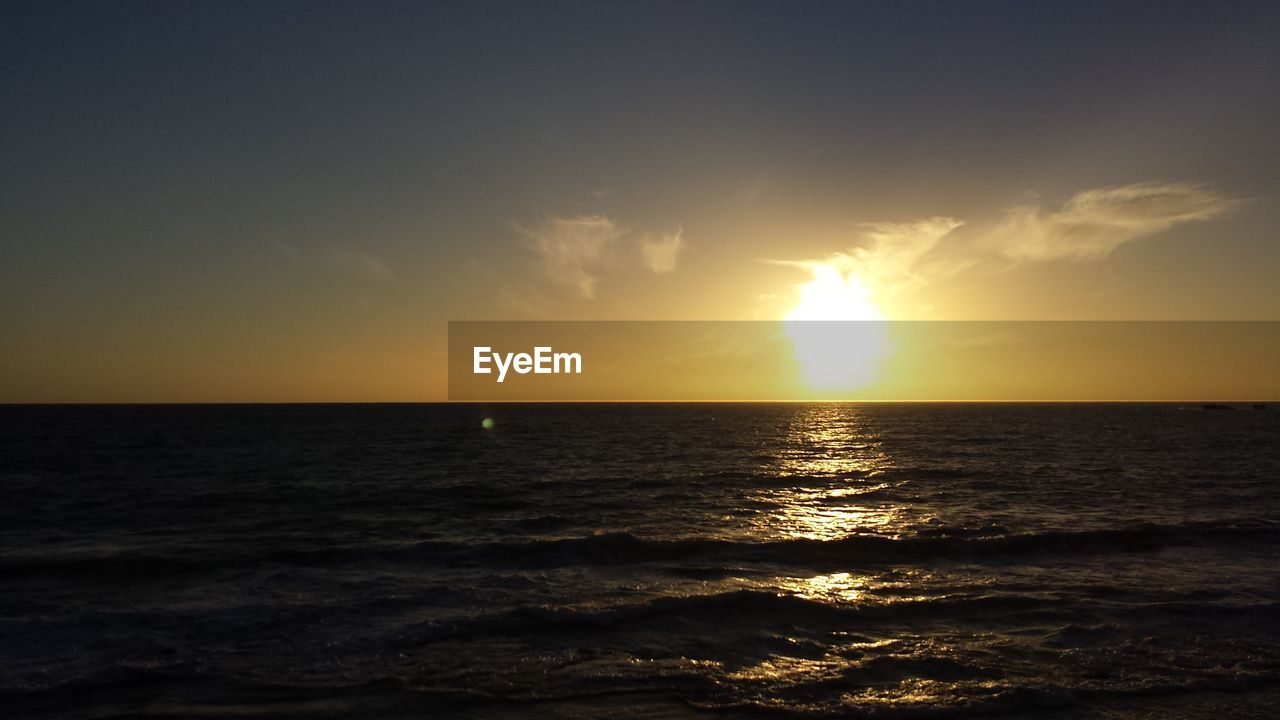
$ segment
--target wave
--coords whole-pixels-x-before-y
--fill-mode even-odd
[[[1123,718],[1164,717],[1194,718],[1210,720],[1233,714],[1233,700],[1248,693],[1266,693],[1264,705],[1250,704],[1247,709],[1273,706],[1280,681],[1280,673],[1272,671],[1253,671],[1235,674],[1114,687],[1073,686],[1048,682],[1038,685],[990,686],[986,692],[972,696],[899,699],[843,701],[832,698],[818,698],[804,704],[763,698],[733,699],[689,703],[694,707],[707,712],[743,714],[747,716],[796,718],[836,718],[878,720],[926,720],[930,718],[1052,718],[1075,717],[1083,710],[1090,709],[1087,715]],[[1246,713],[1240,716],[1265,717],[1269,715]]]
[[[418,641],[430,642],[476,636],[509,635],[522,632],[560,634],[569,629],[610,629],[624,626],[654,624],[712,628],[724,633],[729,626],[750,628],[761,633],[772,627],[802,624],[808,627],[827,625],[845,630],[892,621],[911,621],[942,617],[953,619],[964,616],[989,617],[994,614],[1044,610],[1055,604],[1052,599],[1021,595],[971,595],[885,603],[837,604],[785,592],[744,589],[716,593],[658,597],[642,602],[596,607],[528,605],[492,614],[468,616],[423,624],[414,628]]]
[[[969,674],[939,684],[937,695],[845,697],[842,692],[859,686],[857,671],[830,681],[798,687],[754,687],[705,676],[593,677],[591,683],[576,683],[551,690],[533,690],[533,677],[500,688],[460,689],[410,681],[397,674],[386,674],[361,682],[323,686],[301,683],[258,683],[147,671],[132,678],[117,677],[0,694],[9,707],[31,717],[137,718],[139,706],[150,706],[149,717],[202,718],[235,714],[277,718],[345,717],[375,715],[389,719],[422,717],[424,711],[451,718],[490,714],[537,717],[586,716],[693,717],[695,712],[717,717],[860,718],[879,720],[990,717],[1072,717],[1084,710],[1115,717],[1145,717],[1152,714],[1192,718],[1218,718],[1251,692],[1273,703],[1280,674],[1264,669],[1227,675],[1207,675],[1105,686],[1048,680],[966,682]],[[207,701],[211,688],[234,700]],[[78,713],[65,712],[70,700],[84,709]],[[975,681],[988,676],[978,671]]]
[[[757,563],[826,568],[896,564],[938,560],[980,561],[1010,556],[1069,555],[1150,552],[1167,547],[1207,544],[1280,542],[1280,524],[1241,525],[1208,523],[1189,523],[1173,525],[1148,524],[1114,529],[1028,533],[1007,533],[993,526],[994,535],[962,530],[901,538],[865,535],[826,540],[800,538],[761,542],[747,542],[719,539],[645,539],[630,533],[608,533],[579,538],[474,544],[461,544],[431,541],[375,552],[369,559],[399,562],[529,568],[643,564],[691,561],[732,565]],[[288,558],[306,563],[310,554]]]
[[[930,561],[993,561],[1013,557],[1151,552],[1170,547],[1199,545],[1280,542],[1280,524],[1185,523],[1168,525],[1147,524],[1111,529],[1008,533],[993,525],[994,535],[972,530],[936,531],[911,537],[851,536],[832,540],[802,539],[750,542],[721,539],[648,539],[624,532],[598,534],[579,538],[477,543],[430,540],[398,545],[286,549],[262,552],[219,553],[208,548],[180,548],[162,553],[10,555],[0,557],[0,577],[9,579],[50,575],[97,575],[126,580],[224,569],[237,570],[264,564],[316,567],[377,563],[454,567],[538,569],[577,566],[611,566],[690,562],[721,565],[764,564],[818,568],[870,567]],[[555,525],[558,518],[551,516],[534,521]]]

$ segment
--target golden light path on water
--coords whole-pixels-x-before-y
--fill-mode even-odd
[[[778,486],[761,491],[751,500],[774,507],[768,515],[759,519],[755,528],[757,535],[799,539],[834,540],[853,534],[894,535],[902,509],[891,503],[869,500],[865,497],[887,488],[881,476],[891,461],[882,449],[880,439],[866,426],[865,419],[856,407],[836,404],[810,405],[792,421],[782,453],[773,472],[782,480],[794,477],[795,483],[779,482]]]
[[[879,437],[856,406],[827,403],[811,405],[796,415],[788,429],[784,451],[774,468],[780,486],[757,493],[750,501],[768,503],[773,509],[755,523],[754,532],[760,538],[832,541],[860,534],[892,539],[905,533],[904,507],[890,501],[870,499],[889,486],[883,475],[893,464]],[[778,654],[726,674],[733,681],[777,688],[779,683],[799,685],[845,678],[853,666],[886,653],[915,652],[914,646],[899,639],[868,637],[851,631],[832,638],[831,649],[815,658],[798,646],[797,656]],[[923,570],[898,570],[890,575],[864,573],[852,568],[804,576],[777,576],[755,586],[759,589],[831,605],[864,606],[906,603],[927,599],[920,591],[931,575]],[[928,683],[906,677],[895,684],[889,683],[842,698],[850,706],[924,705],[952,691],[945,683]]]

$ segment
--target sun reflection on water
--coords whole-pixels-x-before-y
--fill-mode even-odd
[[[829,542],[856,537],[895,540],[910,534],[919,517],[897,492],[899,483],[881,432],[860,407],[844,404],[817,404],[796,408],[779,450],[762,470],[770,482],[746,497],[747,507],[757,508],[752,530],[757,540],[797,540]],[[818,685],[835,687],[847,683],[850,691],[840,696],[842,707],[896,706],[927,709],[946,693],[945,682],[933,685],[915,678],[873,678],[885,662],[915,662],[915,656],[951,655],[952,649],[944,645],[931,645],[874,625],[841,622],[842,614],[817,614],[828,619],[817,640],[812,627],[785,633],[779,640],[789,643],[760,659],[726,673],[727,679],[751,692],[754,702],[763,708],[795,709],[795,696],[781,696]],[[799,543],[800,558],[810,550],[827,566],[813,568],[813,574],[787,573],[745,581],[749,588],[827,606],[876,612],[877,608],[932,601],[933,577],[929,571],[869,565],[859,562],[860,553],[880,547],[879,540],[864,543],[854,539],[847,547]],[[865,684],[857,680],[865,666],[869,680]]]
[[[820,540],[834,540],[854,534],[893,535],[903,508],[875,497],[892,486],[881,477],[891,464],[879,436],[868,424],[865,414],[856,406],[837,404],[817,404],[802,408],[792,420],[783,448],[770,471],[779,479],[779,486],[763,489],[749,500],[765,509],[757,519],[755,531],[764,536]]]
[[[837,572],[801,579],[794,589],[795,595],[809,599],[842,602],[856,602],[864,597],[869,581],[867,577],[846,572]]]
[[[927,601],[932,598],[920,589],[932,580],[931,574],[919,571],[871,574],[848,571],[837,571],[809,576],[786,576],[771,578],[771,589],[778,589],[793,596],[834,605],[878,605]]]

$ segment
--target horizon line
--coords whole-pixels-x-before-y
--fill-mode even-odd
[[[1259,405],[1280,404],[1280,399],[1267,400],[1263,399],[1178,399],[1172,400],[1112,399],[1056,400],[1042,399],[1012,400],[977,399],[969,400],[788,399],[775,400],[492,400],[363,401],[359,400],[319,401],[53,401],[20,402],[0,401],[0,407],[143,406],[183,406],[314,405],[584,405],[716,404],[721,405],[802,404],[1041,404],[1071,405],[1076,404],[1126,404]]]

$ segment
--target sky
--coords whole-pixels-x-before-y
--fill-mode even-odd
[[[782,3],[6,2],[0,13],[0,402],[429,401],[447,397],[446,345],[449,320],[776,320],[781,318],[931,320],[1280,320],[1280,202],[1280,3],[1250,3]]]

